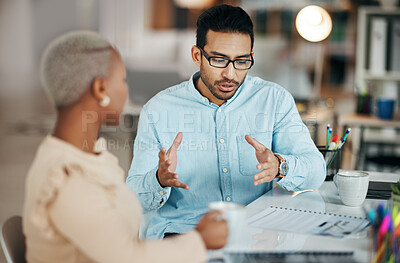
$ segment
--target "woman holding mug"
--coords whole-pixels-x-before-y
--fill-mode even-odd
[[[218,220],[220,214],[212,213],[205,215],[193,231],[166,239],[149,241],[139,240],[138,234],[142,217],[142,210],[139,202],[131,191],[125,186],[123,170],[118,166],[118,161],[113,155],[99,147],[98,134],[102,124],[118,125],[120,115],[127,97],[126,70],[119,54],[106,39],[97,33],[88,31],[76,31],[60,36],[47,47],[42,59],[41,68],[42,81],[47,93],[57,109],[57,120],[53,133],[45,138],[39,147],[27,177],[23,221],[23,226],[27,248],[26,258],[28,262],[49,262],[54,263],[77,262],[201,262],[206,260],[206,249],[216,249],[225,246],[227,234],[226,222]]]

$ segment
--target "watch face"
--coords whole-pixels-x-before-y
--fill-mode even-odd
[[[280,166],[280,174],[283,175],[287,175],[288,170],[289,168],[287,162],[282,162]]]

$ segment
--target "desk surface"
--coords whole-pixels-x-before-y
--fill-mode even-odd
[[[338,119],[339,125],[348,126],[362,126],[367,127],[388,128],[400,128],[400,114],[395,115],[393,120],[383,120],[378,118],[378,117],[371,115],[363,115],[354,113],[350,113],[348,114],[340,115]]]
[[[257,228],[247,225],[243,231],[242,237],[240,243],[225,249],[235,251],[279,252],[286,251],[325,251],[340,252],[338,251],[354,252],[354,257],[357,262],[371,262],[371,248],[372,244],[369,235],[369,228],[351,236],[341,239],[332,237],[301,234],[286,232],[280,232],[272,230]],[[345,215],[364,217],[366,216],[362,207],[355,207],[343,206],[333,182],[324,182],[321,188],[315,191],[310,191],[297,194],[285,190],[278,186],[274,188],[250,204],[246,208],[246,215],[249,217],[265,209],[270,205],[302,209],[320,212],[328,212]],[[394,182],[400,179],[400,174],[370,172],[370,181],[387,181]],[[367,208],[376,206],[385,200],[366,199],[363,206]]]

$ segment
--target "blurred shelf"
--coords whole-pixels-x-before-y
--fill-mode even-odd
[[[387,128],[400,128],[400,112],[397,111],[394,116],[393,120],[383,120],[373,115],[364,115],[353,113],[348,114],[340,115],[338,119],[340,125],[347,126],[366,127],[375,128],[373,127],[380,128],[384,127]]]
[[[400,81],[400,72],[388,72],[384,74],[376,75],[378,74],[372,74],[368,72],[366,72],[364,76],[364,79],[369,80],[383,80],[396,81]]]

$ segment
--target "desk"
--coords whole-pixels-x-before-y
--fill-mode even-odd
[[[338,251],[354,252],[354,259],[358,262],[372,262],[372,243],[369,236],[369,228],[351,236],[341,239],[332,237],[281,232],[253,227],[248,225],[244,228],[240,243],[233,246],[225,250],[240,251],[267,252],[298,251],[323,251],[340,252]],[[302,209],[320,212],[330,212],[338,214],[362,217],[366,217],[362,207],[353,207],[343,206],[333,182],[324,182],[321,188],[315,191],[306,192],[296,195],[277,186],[256,200],[249,204],[246,208],[246,214],[248,218],[261,211],[270,205]],[[371,181],[384,181],[395,182],[400,179],[400,174],[396,174],[373,172],[369,172]],[[385,200],[366,199],[363,205],[366,207],[374,207]],[[210,252],[211,257],[218,255],[218,251]]]
[[[358,149],[356,152],[357,156],[356,165],[355,169],[361,169],[361,163],[363,159],[365,152],[364,134],[365,128],[391,128],[400,129],[400,113],[397,112],[393,120],[387,121],[389,120],[383,120],[371,115],[362,115],[353,113],[349,114],[340,115],[338,119],[339,126],[343,126],[345,131],[349,127],[356,127],[360,128],[360,139],[356,144],[354,148]]]

